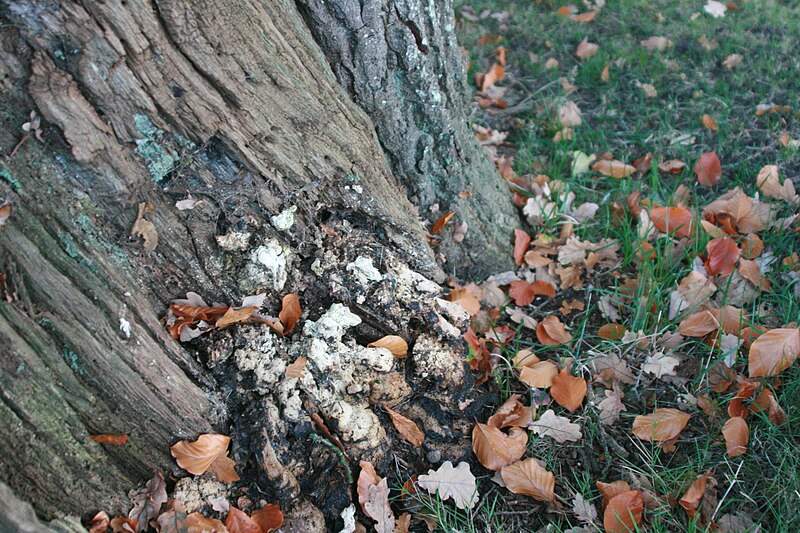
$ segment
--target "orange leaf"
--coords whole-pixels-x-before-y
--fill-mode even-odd
[[[621,162],[617,160],[607,160],[603,159],[596,162],[592,167],[593,170],[605,176],[621,179],[626,177],[636,172],[636,167]]]
[[[707,114],[702,114],[701,121],[704,127],[713,131],[718,131],[718,125],[715,119],[711,116]]]
[[[560,405],[566,408],[570,411],[574,411],[579,408],[583,401],[587,392],[587,386],[586,381],[582,378],[569,375],[565,367],[553,380],[550,390],[551,397]]]
[[[541,344],[551,346],[566,343],[572,340],[571,334],[567,332],[563,323],[555,316],[549,316],[543,320],[537,325],[536,332],[537,338]]]
[[[671,159],[673,160],[662,161],[658,166],[660,171],[674,175],[680,174],[686,166],[684,162],[678,159]]]
[[[253,312],[254,311],[258,310],[258,307],[252,306],[237,308],[229,307],[223,316],[222,316],[216,321],[215,326],[221,329],[234,324],[239,323],[250,318]]]
[[[570,15],[570,19],[575,22],[586,23],[593,21],[597,14],[597,11],[591,11],[580,14]]]
[[[303,356],[300,356],[292,363],[287,366],[285,374],[287,378],[292,378],[301,379],[304,375],[305,368],[307,364],[307,357]]]
[[[691,337],[703,337],[709,333],[716,331],[720,326],[717,316],[709,310],[705,310],[688,315],[685,319],[680,322],[678,331],[681,335]]]
[[[621,324],[607,323],[598,329],[597,335],[602,338],[615,341],[622,339],[626,331],[625,326]]]
[[[558,374],[558,370],[555,364],[550,361],[541,361],[530,365],[526,366],[521,369],[519,379],[530,387],[544,389],[549,388],[552,384],[554,379]]]
[[[384,348],[388,349],[396,358],[403,358],[407,357],[408,351],[408,344],[402,337],[394,335],[388,335],[368,344],[369,347]]]
[[[680,499],[679,503],[686,511],[689,517],[692,518],[695,514],[705,493],[708,479],[710,476],[710,472],[698,477]]]
[[[441,216],[434,224],[430,233],[434,234],[439,233],[445,226],[451,220],[455,214],[455,211],[449,211]]]
[[[749,354],[749,377],[773,376],[777,375],[793,364],[800,355],[800,330],[796,328],[779,328],[765,332],[751,343]]]
[[[186,517],[182,524],[176,516],[177,525],[186,527],[186,532],[191,533],[196,533],[217,532],[221,533],[228,531],[226,527],[220,520],[206,517],[198,512],[193,512]],[[180,526],[174,530],[170,530],[166,527],[162,527],[159,532],[164,533],[171,531],[179,532],[184,531]],[[172,522],[168,523],[171,527]]]
[[[727,453],[729,457],[735,457],[744,454],[747,450],[747,446],[749,439],[749,428],[743,417],[731,417],[722,428],[722,432],[726,442]]]
[[[524,261],[524,256],[527,251],[531,241],[530,236],[524,231],[519,229],[515,229],[514,260],[517,265],[522,265]]]
[[[234,507],[230,507],[228,515],[226,519],[225,525],[229,533],[263,533],[259,525],[255,522],[244,512]]]
[[[279,319],[284,326],[284,334],[288,335],[296,325],[301,316],[302,312],[298,295],[291,293],[283,297],[282,302],[282,308],[279,314]]]
[[[757,258],[764,251],[764,244],[760,237],[753,233],[751,233],[741,240],[742,248],[742,256],[750,260]]]
[[[360,461],[360,465],[361,469],[357,481],[357,490],[358,500],[363,512],[367,514],[365,504],[369,499],[369,487],[380,483],[381,479],[377,474],[372,464],[366,461]]]
[[[599,481],[596,482],[596,486],[603,497],[603,507],[606,507],[612,498],[617,495],[631,490],[629,484],[621,479],[610,483],[606,483]]]
[[[652,222],[657,230],[664,233],[673,233],[678,237],[687,237],[691,234],[692,226],[692,212],[683,207],[655,207],[650,210],[650,217]]]
[[[497,81],[502,80],[505,76],[505,71],[503,66],[495,62],[490,69],[485,73],[481,82],[481,90],[485,91],[494,85]],[[437,233],[436,226],[434,227],[433,233]],[[446,224],[446,220],[442,225]]]
[[[583,41],[579,44],[576,50],[576,56],[581,59],[586,59],[595,56],[599,50],[599,46],[597,44],[588,42],[588,37],[585,37]]]
[[[90,533],[105,533],[110,525],[110,519],[107,513],[103,511],[100,511],[93,517],[90,525],[88,531]]]
[[[556,291],[555,287],[552,283],[540,280],[535,281],[532,283],[522,280],[518,280],[510,283],[509,288],[509,295],[515,302],[519,306],[526,306],[533,302],[536,296],[544,296],[551,297],[555,295]]]
[[[712,276],[719,275],[727,276],[731,274],[740,256],[741,251],[734,240],[730,237],[725,237],[713,239],[706,246],[708,257],[705,263],[705,267],[708,274]]]
[[[421,446],[424,441],[424,435],[418,427],[415,422],[396,412],[387,406],[384,406],[385,411],[389,414],[393,424],[403,439],[410,443],[415,447]]]
[[[266,504],[262,509],[252,512],[251,517],[254,522],[258,525],[263,533],[268,533],[281,527],[284,520],[283,514],[277,504]]]
[[[186,440],[180,441],[171,447],[171,453],[180,467],[195,475],[201,475],[211,468],[216,475],[222,474],[226,479],[218,478],[224,482],[235,481],[239,479],[233,468],[233,461],[226,456],[231,437],[219,434],[203,434],[196,441],[190,442]],[[212,468],[217,463],[216,468]]]
[[[716,152],[712,151],[702,155],[695,166],[695,172],[697,177],[697,181],[700,185],[709,187],[714,185],[720,181],[722,174],[721,164]]]
[[[519,400],[520,394],[513,394],[508,400],[501,405],[498,409],[487,421],[487,425],[494,427],[501,428],[512,426],[516,426],[525,427],[532,422],[532,407],[525,407]]]
[[[554,500],[554,495],[555,475],[542,467],[534,458],[527,458],[502,468],[501,473],[502,479],[509,491],[516,494],[524,494],[530,496],[536,500],[548,502]]]
[[[644,506],[641,492],[637,490],[634,490],[621,493],[611,498],[604,512],[603,523],[606,533],[630,533],[638,530],[637,526],[641,520]]]
[[[128,439],[128,435],[123,435],[104,434],[100,435],[91,435],[90,438],[94,441],[101,444],[105,444],[115,446],[120,446],[125,444]]]
[[[647,441],[661,442],[671,440],[678,437],[689,421],[691,415],[672,408],[659,408],[649,415],[641,415],[636,417],[633,422],[632,431],[637,438]]]
[[[525,452],[528,439],[527,432],[517,427],[512,427],[508,435],[499,429],[485,424],[477,423],[473,431],[473,449],[478,459],[483,466],[490,470],[499,471],[504,467],[518,461]]]

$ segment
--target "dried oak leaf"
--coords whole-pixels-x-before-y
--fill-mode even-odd
[[[599,417],[602,424],[607,425],[613,425],[618,419],[622,411],[628,411],[622,400],[625,394],[616,386],[611,390],[604,390],[606,397],[598,405],[600,412]]]
[[[512,427],[508,435],[499,429],[485,424],[477,423],[472,434],[474,452],[481,464],[489,470],[500,471],[503,467],[518,461],[525,452],[528,439],[527,433],[518,427]]]
[[[565,367],[558,375],[553,378],[552,384],[550,390],[551,397],[560,405],[566,408],[570,411],[574,411],[580,407],[585,397],[587,390],[587,385],[585,379],[578,377],[569,375]]]
[[[800,355],[800,329],[794,328],[780,328],[766,331],[751,344],[749,352],[749,374],[751,378],[777,375],[794,363]]]
[[[597,509],[594,505],[585,500],[583,496],[579,493],[576,493],[572,501],[572,510],[578,520],[585,524],[591,525],[595,523],[598,517]]]
[[[415,447],[418,447],[422,445],[424,441],[424,435],[415,422],[398,413],[387,406],[383,407],[389,415],[393,424],[402,438],[411,444]]]
[[[429,469],[428,474],[419,476],[417,485],[432,494],[437,494],[442,501],[452,498],[456,506],[460,509],[473,509],[479,498],[477,490],[476,479],[470,470],[469,464],[465,462],[460,463],[454,468],[451,461],[446,461],[435,471]]]
[[[528,427],[537,434],[543,437],[551,437],[558,443],[581,440],[582,436],[579,425],[570,422],[567,418],[556,415],[552,409],[547,409],[538,420],[529,424]]]
[[[378,533],[394,533],[395,521],[395,517],[389,503],[389,490],[387,481],[384,477],[378,484],[370,486],[368,490],[368,497],[364,505],[367,516],[376,521],[375,530]]]
[[[279,319],[284,327],[284,334],[287,335],[291,332],[302,315],[302,311],[299,298],[296,294],[291,293],[284,296],[282,300],[282,308],[279,314]]]
[[[367,515],[365,504],[368,499],[370,486],[377,485],[381,479],[377,474],[372,464],[366,461],[360,461],[360,467],[361,469],[357,481],[357,490],[358,500],[363,512]]]
[[[407,357],[408,353],[408,343],[402,337],[395,335],[388,335],[368,344],[369,347],[381,348],[385,348],[389,350],[395,358],[401,359]]]
[[[606,533],[629,533],[638,530],[637,526],[641,521],[643,513],[644,505],[641,492],[636,490],[622,492],[611,498],[605,509],[603,523]]]
[[[244,512],[232,506],[229,510],[226,520],[225,525],[229,533],[262,533],[258,524]]]
[[[129,497],[133,503],[133,507],[127,517],[137,522],[136,531],[146,531],[149,526],[149,521],[159,515],[160,508],[168,499],[165,482],[162,474],[158,471],[154,477],[148,480],[144,488],[134,489],[129,492]]]
[[[555,476],[543,467],[533,458],[528,458],[502,468],[501,473],[502,479],[506,486],[512,493],[528,495],[537,500],[548,502],[554,500],[554,494]]]
[[[727,453],[729,457],[735,457],[744,454],[747,450],[747,446],[749,439],[749,428],[746,421],[741,417],[732,417],[723,426],[722,431],[726,444]]]
[[[676,409],[670,408],[659,408],[649,415],[640,415],[635,418],[632,427],[632,431],[636,437],[642,440],[656,442],[662,442],[674,439],[680,435],[690,419],[690,415]]]
[[[186,440],[180,441],[171,447],[171,453],[180,467],[195,475],[201,475],[210,469],[220,481],[228,483],[239,480],[234,468],[235,462],[227,456],[230,437],[219,434],[205,434],[198,437],[197,441],[191,442]]]

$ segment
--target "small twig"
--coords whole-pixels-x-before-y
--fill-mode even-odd
[[[331,449],[336,454],[338,459],[345,471],[347,477],[348,485],[353,484],[353,477],[349,465],[349,461],[345,453],[341,450],[331,441],[315,433],[311,433],[309,437],[313,442],[324,445]]]
[[[7,159],[13,158],[16,153],[21,146],[27,139],[30,135],[27,131],[22,137],[20,140],[13,149],[11,153],[7,156]]]
[[[713,522],[717,514],[721,509],[721,507],[729,493],[733,489],[734,485],[738,482],[738,475],[744,463],[744,461],[740,462],[732,480],[729,486],[723,496],[719,501],[710,519],[710,523],[714,523]]]

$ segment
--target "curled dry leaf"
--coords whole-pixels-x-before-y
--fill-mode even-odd
[[[144,488],[136,489],[131,490],[128,494],[134,505],[127,516],[137,523],[136,530],[138,532],[147,530],[149,526],[149,521],[158,516],[161,506],[168,500],[165,482],[162,473],[158,471],[154,477],[148,480]]]
[[[403,439],[410,443],[415,447],[418,447],[422,445],[424,441],[424,435],[415,422],[396,412],[387,406],[383,407],[389,415],[393,424]]]
[[[506,486],[512,493],[528,495],[537,500],[548,502],[554,500],[554,494],[555,476],[543,467],[533,458],[529,458],[504,467],[501,469],[501,476]]]
[[[436,234],[440,232],[447,224],[451,220],[455,214],[455,211],[449,211],[440,217],[434,224],[431,231],[432,234]],[[494,66],[499,66],[498,64]]]
[[[226,526],[220,520],[206,517],[198,512],[188,514],[182,524],[180,518],[176,515],[177,527],[174,531],[167,527],[162,527],[159,533],[183,533],[184,530],[188,533],[230,533]],[[185,530],[181,529],[181,524],[186,526]]]
[[[552,409],[547,409],[538,420],[529,424],[528,427],[537,434],[543,437],[551,437],[558,443],[573,441],[579,441],[582,436],[579,425],[570,422],[567,418],[556,415]]]
[[[580,407],[585,397],[587,390],[587,385],[585,379],[578,377],[569,375],[565,367],[558,375],[554,377],[550,390],[550,395],[557,403],[570,411],[574,411]]]
[[[631,175],[636,171],[636,167],[621,162],[617,160],[609,160],[601,159],[595,163],[592,167],[593,170],[605,176],[621,179]]]
[[[518,427],[512,427],[508,435],[497,428],[485,424],[477,423],[473,431],[473,449],[478,459],[484,467],[491,470],[500,471],[503,467],[518,461],[525,452],[528,439],[527,433]]]
[[[679,504],[685,509],[689,517],[692,518],[695,514],[705,493],[708,480],[711,474],[710,472],[699,476],[697,478],[679,500]]]
[[[518,265],[522,265],[524,261],[524,256],[527,251],[531,241],[530,237],[525,231],[518,229],[513,230],[515,234],[514,255],[515,263]]]
[[[368,344],[369,347],[384,348],[388,349],[396,358],[405,358],[408,354],[408,344],[402,337],[394,335],[387,335],[378,340]]]
[[[718,125],[715,119],[711,116],[707,114],[702,114],[701,121],[704,127],[710,130],[714,131],[718,131]]]
[[[683,207],[655,207],[650,210],[650,219],[657,230],[664,233],[673,234],[678,237],[687,237],[691,234],[692,226],[692,212]]]
[[[723,426],[722,431],[726,444],[727,453],[729,457],[735,457],[744,454],[747,450],[747,446],[749,439],[749,428],[746,421],[741,417],[732,417]]]
[[[778,328],[766,332],[752,342],[749,352],[749,377],[776,376],[794,363],[800,356],[800,329],[794,328]]]
[[[555,295],[556,289],[552,283],[546,281],[538,280],[531,283],[523,280],[518,280],[510,283],[509,288],[509,295],[515,302],[519,306],[523,307],[528,305],[533,302],[536,296],[542,296],[551,297]]]
[[[105,533],[110,525],[110,519],[107,513],[103,511],[100,511],[93,517],[88,530],[91,533]]]
[[[366,461],[361,461],[360,464],[361,469],[357,481],[357,492],[358,500],[363,512],[367,514],[365,504],[369,496],[369,487],[376,485],[382,480],[377,474],[372,464]]]
[[[500,406],[497,410],[487,421],[487,425],[501,429],[506,427],[515,426],[525,427],[531,423],[533,414],[531,407],[525,407],[519,400],[520,394],[514,394]]]
[[[115,446],[120,446],[125,444],[128,439],[128,435],[101,434],[103,435],[91,435],[90,438],[95,442],[102,444],[110,445]]]
[[[642,440],[654,442],[662,442],[674,439],[680,435],[690,419],[690,415],[676,409],[670,408],[659,408],[649,415],[641,415],[636,417],[633,422],[632,431],[635,436]]]
[[[708,257],[704,264],[705,268],[709,275],[713,276],[718,275],[727,276],[732,273],[736,264],[740,257],[741,251],[733,238],[727,236],[710,240],[706,247]]]
[[[565,326],[557,316],[549,316],[540,322],[536,329],[537,338],[541,344],[550,346],[567,343],[572,340],[571,334],[567,332]]]
[[[131,236],[141,236],[144,241],[144,248],[152,252],[157,246],[158,242],[158,233],[154,224],[143,217],[146,215],[154,212],[154,207],[148,202],[142,202],[138,204],[138,211],[136,219],[131,230]]]
[[[284,334],[288,335],[293,329],[300,318],[302,313],[299,297],[295,293],[291,293],[284,296],[282,300],[282,308],[279,314],[279,319],[284,327]]]
[[[232,506],[229,510],[226,520],[225,525],[229,533],[262,533],[259,525],[244,512]]]
[[[520,380],[532,388],[547,389],[552,385],[553,380],[558,374],[557,366],[551,361],[547,360],[537,362],[533,364],[524,366],[520,371]]]
[[[239,323],[249,319],[252,315],[253,312],[258,310],[258,307],[252,306],[237,308],[229,307],[225,313],[216,321],[215,325],[218,329],[222,329],[231,325]]]
[[[190,442],[186,440],[180,441],[171,447],[171,453],[180,467],[195,475],[200,475],[211,469],[221,482],[236,482],[239,478],[234,469],[235,463],[227,456],[230,437],[219,434],[203,434],[196,441]]]
[[[630,533],[638,530],[638,525],[641,521],[643,513],[644,505],[641,492],[636,490],[622,492],[611,498],[604,512],[604,516],[603,523],[606,533]]]
[[[700,157],[695,167],[695,173],[697,178],[697,182],[701,185],[711,187],[720,181],[722,174],[721,163],[715,151],[712,151],[704,154]]]
[[[621,479],[610,483],[606,483],[598,480],[595,485],[603,498],[603,507],[605,508],[613,497],[624,492],[631,490],[629,484]]]
[[[778,199],[786,201],[790,203],[798,203],[800,200],[796,192],[792,179],[785,179],[782,185],[780,183],[778,166],[772,165],[767,165],[762,168],[757,176],[756,183],[758,188],[764,196]]]
[[[378,533],[394,533],[395,518],[389,502],[389,491],[387,479],[383,478],[377,485],[371,485],[368,490],[368,498],[364,505],[368,516],[376,521],[375,530]]]
[[[435,471],[429,469],[428,474],[419,476],[417,485],[430,493],[436,493],[443,502],[451,497],[459,509],[473,509],[479,498],[477,490],[476,479],[470,470],[469,464],[465,462],[460,462],[455,469],[450,461],[446,461]]]

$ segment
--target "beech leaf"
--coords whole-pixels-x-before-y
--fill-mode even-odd
[[[166,502],[168,498],[166,490],[166,485],[162,474],[158,471],[154,477],[148,480],[144,488],[134,489],[130,491],[128,495],[133,503],[133,506],[127,517],[137,522],[136,532],[145,531],[149,528],[149,521],[158,516],[162,504]]]
[[[527,433],[518,427],[512,427],[508,435],[499,429],[485,424],[477,423],[473,431],[473,449],[480,463],[489,470],[500,471],[503,467],[518,461],[525,452],[528,439]]]
[[[476,479],[470,470],[469,463],[461,462],[454,468],[451,461],[446,461],[435,471],[430,469],[426,475],[420,475],[417,481],[417,485],[432,494],[437,494],[442,501],[452,498],[456,506],[460,509],[473,509],[479,498],[477,491]]]
[[[229,533],[262,533],[258,524],[254,521],[244,512],[234,507],[230,507],[226,520],[225,525]]]
[[[552,315],[547,317],[539,323],[536,329],[537,338],[541,344],[551,346],[566,343],[572,340],[572,336],[566,329],[564,325],[557,316]]]
[[[574,411],[580,407],[585,397],[587,390],[587,385],[585,379],[578,377],[569,375],[565,367],[558,375],[554,377],[550,390],[551,397],[560,405],[566,408],[570,411]]]
[[[402,438],[411,444],[415,447],[418,447],[422,445],[424,441],[424,435],[415,422],[396,412],[387,406],[384,406],[385,411],[389,414],[393,424]]]
[[[741,251],[735,241],[729,236],[713,239],[707,243],[706,249],[708,257],[705,263],[705,268],[709,275],[713,276],[718,275],[727,276],[732,273],[736,264],[740,257]]]
[[[284,334],[287,335],[291,332],[302,315],[302,311],[299,298],[296,294],[291,293],[284,296],[282,300],[282,308],[279,314],[279,319],[284,327]]]
[[[697,179],[697,181],[700,185],[710,187],[719,182],[722,176],[721,164],[716,152],[712,151],[704,154],[700,157],[695,167],[695,172]]]
[[[180,467],[195,475],[201,475],[218,462],[216,468],[212,469],[220,481],[231,482],[240,479],[233,468],[234,462],[227,456],[230,437],[219,434],[203,434],[196,441],[192,442],[186,440],[180,441],[171,447],[171,453]]]
[[[641,492],[637,490],[633,490],[620,493],[610,499],[605,509],[603,523],[606,533],[627,533],[638,531],[637,525],[641,522],[644,506]]]
[[[408,354],[408,343],[402,337],[395,335],[388,335],[368,344],[369,347],[382,348],[386,348],[397,358],[405,358]]]
[[[553,380],[558,374],[557,366],[552,361],[542,361],[523,367],[520,372],[520,380],[532,388],[547,389],[552,385]]]
[[[533,458],[527,458],[502,468],[501,472],[501,476],[506,486],[512,493],[528,495],[537,500],[548,502],[554,500],[554,494],[555,476],[543,467]]]
[[[779,328],[765,332],[751,343],[749,353],[749,374],[750,378],[777,375],[794,363],[800,355],[800,329],[794,328]]]
[[[636,172],[636,167],[621,162],[617,160],[609,160],[601,159],[595,163],[592,167],[593,170],[605,176],[620,179],[627,177]]]
[[[744,418],[740,417],[731,417],[725,424],[722,429],[726,444],[727,453],[729,457],[735,457],[744,454],[747,450],[747,446],[749,439],[749,428]]]
[[[519,229],[515,229],[514,260],[517,265],[522,265],[524,261],[524,256],[527,251],[531,241],[530,236],[524,231]]]
[[[641,415],[636,417],[633,422],[632,431],[636,437],[642,440],[656,442],[662,442],[674,439],[680,435],[690,419],[690,415],[676,409],[670,408],[659,408],[649,415]]]

